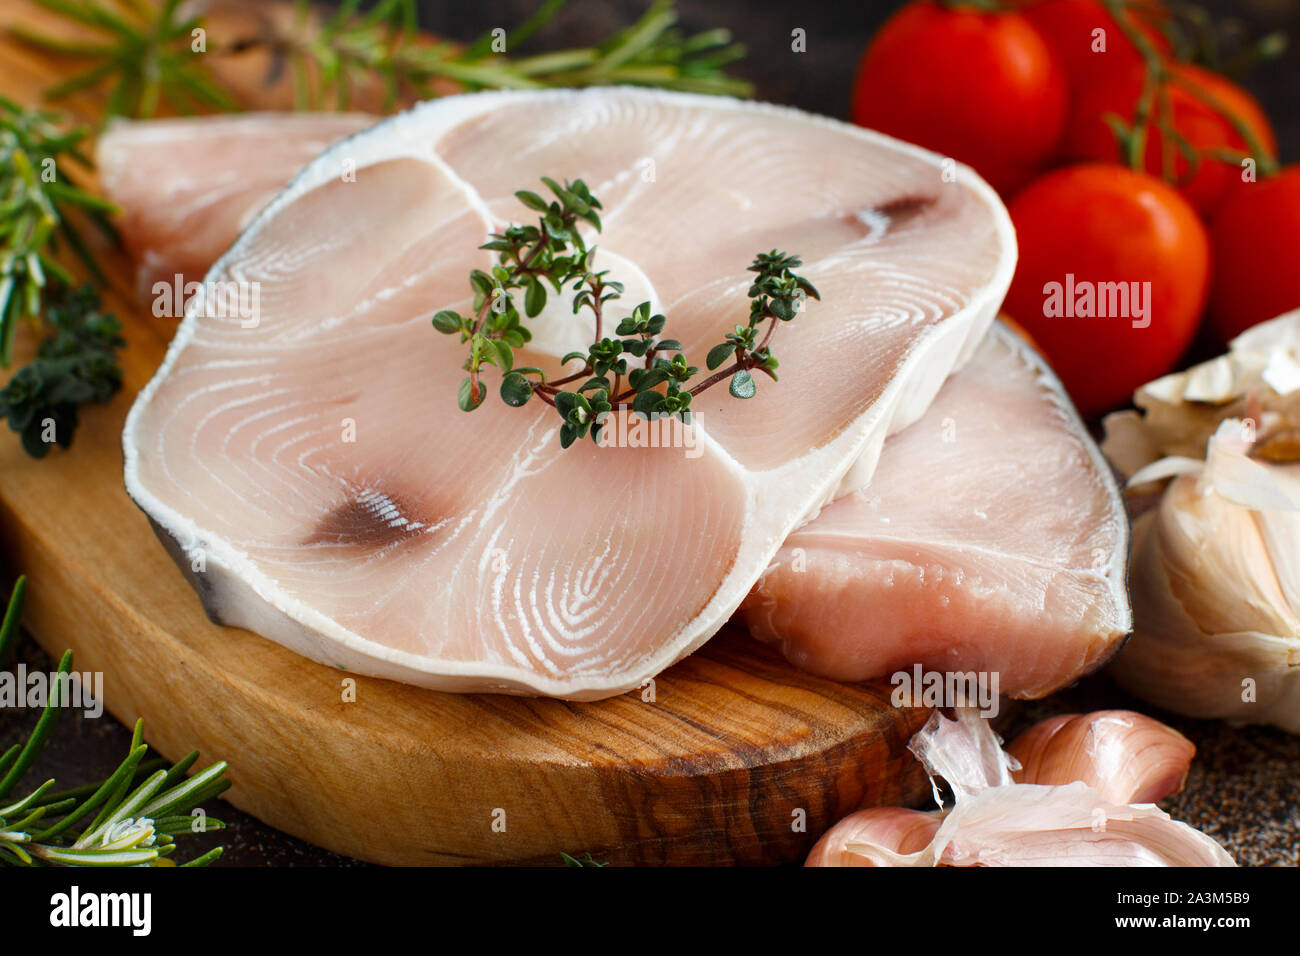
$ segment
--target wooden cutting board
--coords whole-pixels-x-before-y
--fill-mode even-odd
[[[11,572],[30,575],[27,627],[51,654],[73,649],[78,670],[102,671],[107,709],[126,723],[144,717],[148,742],[171,759],[197,746],[205,759],[230,761],[230,802],[277,828],[340,853],[387,864],[519,862],[558,863],[561,850],[619,863],[747,864],[798,861],[826,827],[858,806],[916,803],[929,789],[904,744],[929,714],[891,708],[886,688],[840,684],[803,675],[733,626],[657,679],[653,701],[636,692],[594,704],[484,695],[448,695],[349,674],[310,662],[250,632],[214,626],[122,487],[119,436],[129,404],[160,363],[176,321],[154,316],[132,296],[131,266],[122,253],[101,243],[96,248],[113,284],[104,298],[126,325],[125,387],[110,405],[86,409],[73,446],[33,462],[10,433],[0,436],[0,545]],[[22,2],[5,4],[0,18],[0,93],[29,106],[68,70],[11,40],[6,27],[17,21],[58,31],[58,22]],[[101,115],[102,96],[87,92],[59,105],[92,127]],[[18,365],[30,355],[36,337],[24,329]]]

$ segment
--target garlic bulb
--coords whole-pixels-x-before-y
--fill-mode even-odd
[[[1168,710],[1192,716],[1273,725],[1300,734],[1300,310],[1251,329],[1233,341],[1228,355],[1144,386],[1134,398],[1145,414],[1126,412],[1107,417],[1104,451],[1129,478],[1130,488],[1156,489],[1168,482],[1156,505],[1135,521],[1130,579],[1135,634],[1109,667],[1116,680],[1133,693]]]
[[[1156,508],[1140,517],[1134,528],[1134,557],[1129,581],[1134,611],[1134,636],[1111,664],[1111,673],[1122,686],[1158,706],[1191,716],[1273,724],[1296,734],[1300,728],[1300,465],[1266,465],[1247,458],[1249,429],[1231,419],[1212,437],[1206,462],[1197,472],[1181,475],[1170,484]]]
[[[935,712],[909,745],[934,778],[942,776],[956,796],[953,806],[931,814],[893,808],[861,811],[840,822],[823,836],[807,859],[810,866],[1233,866],[1232,858],[1210,837],[1171,818],[1152,804],[1126,804],[1107,797],[1084,781],[1047,785],[1014,782],[1012,775],[1022,770],[1015,758],[1002,750],[989,724],[972,708],[958,708],[956,721]],[[1150,750],[1130,728],[1103,746],[1075,751],[1079,758],[1070,762],[1091,779],[1100,778],[1107,770],[1106,760],[1114,761],[1116,747],[1139,747],[1130,759]],[[1051,750],[1052,740],[1067,725],[1054,721],[1054,731],[1042,730],[1024,746],[1029,753]],[[1101,727],[1115,712],[1072,719]]]
[[[1104,799],[1117,804],[1154,803],[1182,789],[1196,748],[1185,736],[1156,720],[1132,711],[1110,710],[1083,715],[1067,714],[1044,720],[1017,736],[1007,751],[1021,766],[1012,774],[1019,783],[1060,785],[1078,781],[1092,786]]]

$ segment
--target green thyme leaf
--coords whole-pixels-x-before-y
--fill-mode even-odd
[[[434,326],[440,333],[451,334],[460,331],[462,326],[462,320],[459,314],[451,310],[443,310],[436,313],[432,320]]]
[[[706,359],[706,365],[709,370],[714,370],[718,368],[730,358],[734,356],[736,349],[735,345],[729,342],[725,342],[712,348],[708,353]]]
[[[467,376],[460,385],[458,393],[458,404],[462,411],[471,411],[477,408],[482,402],[485,396],[485,390],[481,384],[476,385],[473,379]]]
[[[544,286],[538,280],[534,279],[527,284],[525,303],[525,309],[529,318],[536,317],[545,307],[547,300],[547,294]]]
[[[733,375],[730,381],[729,391],[732,396],[741,399],[753,398],[756,393],[756,386],[749,371],[743,370]]]
[[[503,378],[500,388],[501,397],[506,404],[516,408],[524,405],[532,398],[533,392],[532,386],[524,376],[516,371],[508,374]]]
[[[525,190],[520,190],[515,193],[516,197],[528,208],[538,212],[546,213],[549,209],[549,204],[537,194],[533,192]]]

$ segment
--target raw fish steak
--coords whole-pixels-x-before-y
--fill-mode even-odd
[[[95,159],[103,191],[123,209],[121,234],[138,267],[137,282],[141,295],[147,295],[157,281],[172,284],[179,274],[184,282],[201,280],[216,258],[227,249],[256,214],[285,187],[292,177],[329,145],[375,123],[377,118],[364,113],[260,113],[138,121],[114,120],[98,140]]]
[[[921,420],[888,441],[870,486],[835,501],[786,540],[774,563],[744,604],[744,618],[756,637],[777,644],[792,664],[821,675],[852,681],[884,677],[922,665],[926,670],[997,673],[1000,693],[1039,698],[1097,667],[1116,650],[1132,626],[1125,579],[1129,527],[1123,502],[1110,470],[1050,370],[1020,337],[997,324],[968,365],[949,380]]]
[[[591,700],[633,689],[707,640],[737,608],[790,532],[833,497],[867,482],[886,436],[920,417],[950,371],[976,348],[1007,288],[1016,253],[1008,217],[994,193],[968,169],[877,134],[792,110],[719,98],[619,89],[474,94],[437,100],[374,126],[322,153],[257,217],[206,277],[257,291],[254,313],[213,308],[214,294],[195,296],[160,371],[136,400],[124,432],[126,486],[192,579],[213,619],[256,631],[320,662],[445,690],[532,693]],[[470,415],[456,408],[463,350],[429,326],[435,310],[469,308],[468,272],[490,266],[487,234],[530,215],[513,194],[544,177],[583,179],[605,205],[596,264],[628,287],[618,307],[649,299],[694,361],[747,313],[748,264],[756,252],[776,247],[799,253],[821,296],[775,336],[782,377],[744,402],[717,388],[696,397],[693,429],[676,428],[659,447],[558,447],[559,416],[539,403],[511,409],[493,397]],[[515,361],[557,372],[563,354],[590,344],[593,322],[554,296]]]

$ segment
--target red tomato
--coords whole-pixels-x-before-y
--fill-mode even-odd
[[[1041,168],[1056,151],[1064,126],[1066,105],[1065,76],[1041,37],[1020,14],[955,10],[930,1],[907,4],[881,27],[862,59],[854,91],[852,118],[856,123],[917,144],[970,165],[1001,192],[1010,192]]]
[[[1028,185],[1009,205],[1017,233],[1020,257],[1004,308],[1041,346],[1083,415],[1096,415],[1127,403],[1137,387],[1171,370],[1192,339],[1206,298],[1210,264],[1208,233],[1190,205],[1162,180],[1113,164],[1085,164],[1054,171]]]
[[[1142,61],[1139,51],[1099,0],[1028,0],[1021,14],[1036,28],[1065,70],[1071,90],[1082,90],[1110,74],[1139,65]],[[1129,12],[1134,27],[1161,53],[1170,51],[1170,43],[1158,27],[1167,15],[1159,3],[1130,5]]]
[[[1219,209],[1210,227],[1214,258],[1211,300],[1211,318],[1215,330],[1224,342],[1257,323],[1300,307],[1300,270],[1297,258],[1300,247],[1300,166],[1290,166],[1273,177],[1237,187]]]
[[[1215,102],[1215,107],[1177,83],[1166,84],[1175,130],[1193,146],[1202,150],[1224,149],[1248,154],[1247,142],[1234,126],[1233,119],[1245,126],[1270,157],[1276,155],[1276,139],[1266,115],[1250,94],[1222,76],[1188,64],[1175,64],[1169,69],[1181,80],[1191,84]],[[1074,159],[1120,161],[1118,139],[1103,118],[1112,113],[1131,124],[1135,116],[1145,77],[1145,67],[1139,64],[1104,77],[1080,92],[1072,107],[1064,147],[1066,155]],[[1195,174],[1188,178],[1189,165],[1185,157],[1175,151],[1173,168],[1180,192],[1204,215],[1209,216],[1241,178],[1241,168],[1235,164],[1203,157]],[[1164,136],[1152,126],[1147,144],[1145,165],[1148,172],[1160,176],[1164,167]]]

